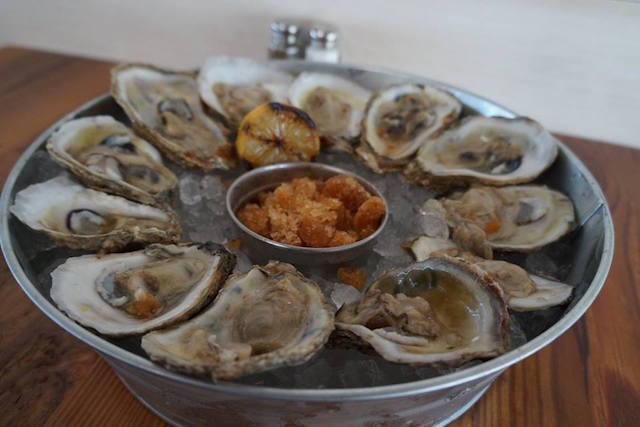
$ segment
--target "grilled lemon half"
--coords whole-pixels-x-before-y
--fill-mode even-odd
[[[308,115],[303,111],[294,107],[274,102],[270,102],[259,105],[244,117],[239,127],[236,140],[236,149],[239,157],[255,167],[276,163],[299,161],[312,161],[318,154],[320,150],[320,139],[314,123]]]

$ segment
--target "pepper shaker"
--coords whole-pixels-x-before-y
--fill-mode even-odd
[[[304,49],[300,43],[300,27],[296,22],[286,19],[275,19],[271,25],[271,33],[272,37],[268,49],[268,55],[270,59],[300,59],[304,58]]]

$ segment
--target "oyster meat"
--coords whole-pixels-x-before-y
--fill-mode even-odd
[[[160,153],[148,142],[138,137],[127,127],[109,116],[96,116],[71,120],[65,123],[53,133],[47,142],[47,149],[54,160],[66,167],[81,181],[89,187],[125,197],[147,204],[160,204],[168,202],[170,193],[177,186],[177,178],[170,170],[163,166]]]
[[[506,118],[473,116],[461,121],[459,125],[422,145],[415,158],[405,169],[405,175],[412,181],[426,186],[433,185],[455,185],[476,182],[492,185],[520,184],[532,181],[551,165],[557,156],[558,149],[556,139],[536,122],[527,118],[506,119]]]
[[[211,306],[193,319],[173,329],[154,331],[142,337],[141,345],[153,360],[171,369],[194,374],[209,375],[214,379],[229,379],[278,367],[301,364],[311,358],[324,345],[333,329],[334,321],[333,312],[317,285],[300,274],[290,265],[273,261],[264,267],[255,267],[245,274],[229,277]]]
[[[336,314],[336,327],[353,339],[366,343],[387,360],[398,363],[459,365],[471,359],[492,357],[505,351],[507,343],[505,333],[508,316],[499,286],[484,271],[458,258],[442,255],[385,274],[370,286],[359,302],[345,305]]]
[[[410,243],[410,248],[417,261],[423,261],[433,256],[444,254],[459,257],[475,265],[484,271],[495,280],[502,290],[504,298],[510,309],[517,311],[523,311],[540,310],[565,303],[571,298],[573,287],[555,280],[529,273],[517,265],[504,261],[483,259],[472,254],[461,250],[450,240],[425,236],[421,236]]]
[[[74,249],[101,250],[107,252],[116,251],[132,243],[175,242],[179,240],[182,232],[176,216],[173,212],[133,202],[121,197],[110,195],[84,187],[63,175],[48,181],[32,185],[17,193],[10,211],[25,224],[35,230],[44,232],[61,246],[66,246]]]
[[[206,171],[214,169],[228,169],[235,166],[235,156],[232,144],[227,141],[220,127],[203,112],[194,76],[189,73],[166,71],[151,66],[124,64],[111,69],[111,93],[130,119],[138,133],[154,144],[170,159],[186,167],[200,168]]]
[[[391,87],[373,95],[367,105],[362,123],[362,143],[356,151],[369,167],[378,172],[397,169],[407,163],[412,155],[430,138],[434,137],[459,116],[462,106],[456,98],[442,90],[417,84],[404,84]]]
[[[294,106],[303,110],[311,117],[321,135],[331,141],[339,140],[345,141],[355,140],[360,134],[362,117],[366,105],[371,95],[370,91],[365,89],[351,81],[336,75],[310,72],[303,72],[295,80],[289,88],[289,99]]]
[[[52,282],[51,297],[60,309],[77,322],[106,335],[115,336],[139,334],[187,319],[212,300],[220,286],[234,267],[235,257],[218,245],[209,242],[202,244],[191,243],[176,245],[153,244],[140,251],[102,256],[88,255],[68,259],[51,273]]]
[[[267,102],[286,102],[288,89],[293,79],[292,75],[246,58],[211,57],[207,59],[201,68],[198,77],[198,85],[200,96],[204,104],[216,114],[224,119],[235,132],[245,115],[260,105]]]
[[[543,186],[528,185],[496,188],[492,187],[474,187],[462,193],[457,193],[440,201],[447,212],[447,221],[453,230],[452,234],[453,240],[466,250],[470,246],[478,246],[484,239],[492,249],[525,252],[533,251],[559,239],[574,228],[575,222],[574,206],[566,195]]]

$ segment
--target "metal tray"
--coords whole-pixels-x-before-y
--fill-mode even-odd
[[[0,241],[6,261],[16,280],[35,305],[62,328],[96,350],[111,366],[129,390],[145,405],[165,420],[175,425],[195,425],[207,423],[261,425],[265,424],[324,425],[331,422],[340,425],[367,425],[384,422],[390,425],[413,423],[421,425],[440,424],[453,420],[475,403],[503,370],[549,344],[580,318],[594,300],[603,285],[612,260],[614,233],[608,205],[595,179],[577,157],[561,143],[559,156],[554,165],[537,180],[569,195],[575,204],[579,228],[560,243],[551,245],[540,253],[505,256],[521,265],[534,266],[541,263],[558,262],[562,280],[575,286],[574,298],[568,306],[556,308],[542,316],[538,314],[519,315],[516,319],[525,326],[528,342],[499,357],[438,376],[387,385],[351,388],[289,388],[241,383],[215,383],[170,372],[154,364],[136,350],[136,340],[111,340],[104,338],[77,324],[57,309],[49,297],[49,275],[55,260],[63,256],[74,256],[76,252],[47,247],[47,238],[31,230],[8,213],[16,192],[31,184],[45,180],[51,172],[42,167],[44,144],[51,132],[63,122],[72,118],[106,113],[126,122],[126,117],[108,94],[79,107],[43,133],[20,157],[7,178],[0,201]],[[452,93],[463,103],[465,112],[493,116],[515,117],[515,113],[486,99],[448,85],[419,77],[343,64],[324,64],[301,61],[275,61],[269,65],[295,73],[303,71],[331,72],[347,77],[368,88],[375,89],[402,82],[418,82],[442,88]]]

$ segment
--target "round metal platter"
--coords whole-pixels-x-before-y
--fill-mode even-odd
[[[35,252],[30,247],[47,247],[47,238],[29,229],[8,212],[17,192],[31,184],[50,178],[37,164],[45,153],[44,144],[51,132],[63,122],[72,118],[103,114],[108,114],[128,124],[127,118],[108,93],[89,102],[63,118],[32,143],[15,164],[5,183],[0,202],[0,241],[6,261],[16,280],[35,305],[62,328],[102,354],[131,390],[148,406],[170,422],[177,424],[189,424],[193,421],[190,414],[205,413],[202,404],[234,416],[253,407],[256,413],[252,420],[257,422],[282,421],[286,418],[273,418],[272,412],[284,408],[283,401],[296,402],[292,410],[300,416],[312,412],[318,422],[383,419],[386,413],[371,410],[377,406],[391,412],[391,421],[413,420],[428,423],[438,423],[450,420],[470,406],[501,371],[549,344],[580,318],[594,300],[603,285],[612,260],[614,232],[608,205],[595,179],[577,157],[561,143],[558,160],[536,181],[565,192],[575,204],[578,227],[559,245],[551,245],[534,255],[514,255],[511,259],[522,265],[539,262],[541,258],[560,260],[561,279],[576,288],[570,305],[554,309],[552,324],[542,322],[537,330],[528,331],[527,342],[501,356],[435,377],[379,386],[348,388],[289,388],[238,383],[215,383],[174,373],[154,364],[138,349],[136,339],[118,341],[107,339],[79,325],[59,311],[49,298],[50,274],[53,260],[80,253],[53,247]],[[417,82],[441,88],[455,95],[464,106],[463,114],[514,117],[515,113],[493,102],[451,86],[419,77],[341,64],[324,64],[299,61],[275,61],[269,65],[296,74],[304,70],[334,73],[350,79],[367,88],[376,89],[403,82]],[[189,403],[162,404],[162,399],[179,399],[183,393],[190,393],[199,408],[187,408]],[[535,313],[519,320],[536,323]],[[323,408],[336,401],[334,409],[328,412]],[[224,407],[216,407],[215,403],[224,403]],[[387,407],[382,402],[394,402]]]

